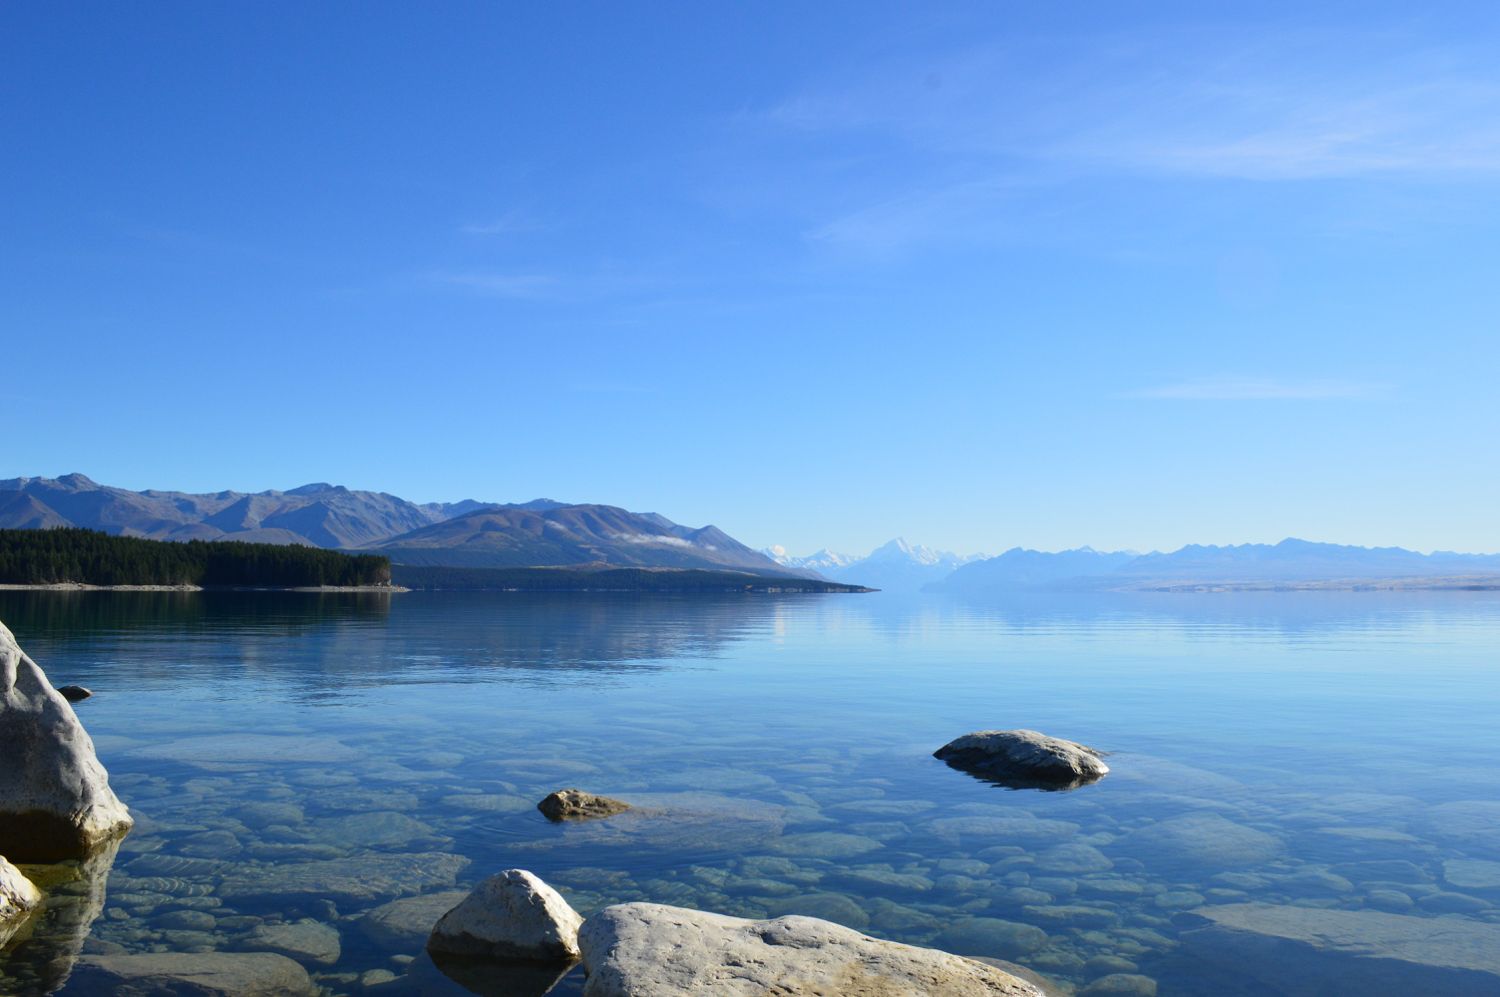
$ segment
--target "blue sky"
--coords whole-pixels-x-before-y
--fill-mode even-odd
[[[860,4],[10,4],[0,7],[0,476],[83,473],[125,487],[263,489],[326,480],[415,498],[601,501],[722,528],[751,544],[865,550],[895,535],[957,551],[1307,539],[1500,551],[1500,329],[1500,67],[1500,9],[1492,5]]]

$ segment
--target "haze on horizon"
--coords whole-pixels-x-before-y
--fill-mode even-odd
[[[1495,223],[1500,212],[1500,7],[1462,2],[1420,11],[1397,4],[1052,6],[958,5],[446,7],[161,4],[128,8],[65,3],[0,7],[0,334],[6,390],[0,393],[0,477],[83,474],[121,488],[254,491],[326,481],[414,499],[601,502],[722,529],[750,546],[865,553],[895,536],[958,553],[1025,547],[1171,550],[1186,544],[1306,540],[1479,552],[1500,551]]]

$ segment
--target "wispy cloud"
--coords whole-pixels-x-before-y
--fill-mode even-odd
[[[1389,393],[1388,385],[1340,380],[1286,380],[1233,377],[1190,379],[1171,384],[1126,392],[1119,396],[1124,398],[1199,401],[1264,401],[1287,400],[1318,401],[1380,398]]]
[[[556,293],[559,283],[558,278],[549,274],[527,273],[511,273],[476,271],[434,271],[426,275],[428,281],[434,284],[455,288],[485,296],[516,299],[537,299]]]
[[[517,211],[509,211],[490,221],[468,223],[461,226],[460,230],[463,234],[478,236],[496,236],[536,231],[539,227],[537,223]]]

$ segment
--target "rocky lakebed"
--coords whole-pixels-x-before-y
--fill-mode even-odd
[[[162,676],[138,672],[141,688],[123,690],[87,660],[122,654],[119,632],[55,658],[98,694],[70,704],[16,678],[27,660],[8,650],[3,790],[19,795],[19,755],[35,766],[46,751],[17,752],[16,715],[35,713],[46,736],[67,741],[67,791],[87,797],[89,833],[21,838],[14,868],[37,888],[30,900],[0,872],[0,925],[0,993],[202,993],[761,994],[1500,994],[1500,800],[1488,793],[1425,801],[1402,778],[1314,781],[1306,771],[1275,779],[1295,753],[1273,746],[1249,767],[1121,746],[1091,730],[1047,728],[1104,750],[1027,734],[983,734],[919,744],[901,734],[767,742],[768,712],[736,723],[726,710],[707,731],[703,700],[649,709],[653,695],[616,670],[583,696],[588,722],[569,726],[566,690],[549,682],[484,685],[421,672],[401,643],[383,648],[418,673],[355,690],[348,676],[293,686],[272,666],[185,684],[175,699]],[[296,640],[330,640],[324,654],[367,655],[386,639],[366,620],[339,615],[298,632],[246,629],[225,643],[241,662],[256,639],[270,658]],[[81,718],[109,775],[101,793],[80,746],[61,711]],[[146,661],[171,639],[158,628],[128,635],[127,659]],[[528,919],[545,908],[547,941],[541,949]],[[184,661],[216,651],[190,639]],[[434,942],[440,921],[459,942]]]

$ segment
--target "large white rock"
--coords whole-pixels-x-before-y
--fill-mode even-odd
[[[1078,743],[1048,736],[1032,730],[984,730],[963,735],[934,752],[934,756],[954,767],[1006,785],[1020,788],[1069,789],[1097,781],[1110,771],[1097,750]]]
[[[36,887],[16,867],[0,855],[0,946],[21,926],[26,916],[41,903],[42,897]]]
[[[830,922],[798,916],[756,921],[650,903],[630,903],[609,907],[588,919],[578,937],[588,977],[584,997],[653,997],[795,995],[802,997],[1041,997],[1038,989],[1002,970],[947,953],[875,939]]]
[[[433,929],[427,944],[429,951],[495,959],[526,959],[544,961],[570,961],[579,958],[578,931],[583,920],[559,894],[540,879],[526,870],[510,869],[485,879],[460,903],[441,918]]]
[[[53,688],[41,668],[22,651],[10,631],[0,623],[0,759],[0,851],[14,861],[49,862],[82,857],[129,830],[134,821],[110,788],[106,771],[97,760],[92,742],[68,702]]]

